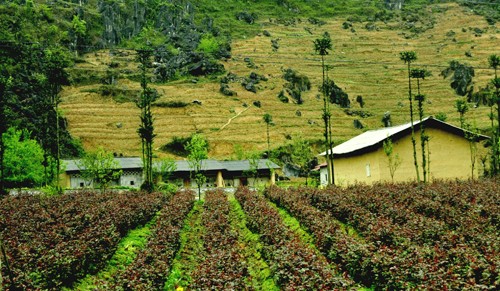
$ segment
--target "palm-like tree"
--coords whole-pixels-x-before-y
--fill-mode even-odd
[[[323,94],[323,98],[324,104],[322,117],[324,121],[325,127],[325,134],[324,132],[325,140],[326,156],[330,163],[330,168],[328,172],[328,184],[334,184],[333,173],[333,155],[330,150],[332,145],[331,140],[331,130],[328,129],[331,128],[331,115],[330,111],[328,98],[329,94],[327,85],[328,81],[327,68],[325,64],[325,56],[329,54],[329,52],[332,48],[332,44],[330,36],[326,31],[321,38],[314,40],[314,48],[315,52],[321,56],[322,72],[322,83],[321,90]]]
[[[424,113],[423,104],[425,100],[425,95],[421,94],[420,89],[421,80],[423,80],[427,77],[431,75],[431,73],[424,69],[411,69],[410,73],[411,77],[417,80],[417,94],[414,98],[418,103],[418,108],[420,124],[420,134],[422,154],[423,180],[425,184],[427,181],[427,175],[425,147],[428,138],[425,133],[425,128],[422,122]]]
[[[410,107],[411,134],[411,138],[413,147],[413,151],[414,163],[415,168],[417,177],[417,181],[420,182],[420,176],[418,168],[416,149],[416,143],[414,131],[413,108],[412,96],[411,75],[411,63],[417,60],[417,56],[416,52],[412,51],[404,51],[400,53],[400,60],[404,61],[407,65],[408,73],[408,95]]]

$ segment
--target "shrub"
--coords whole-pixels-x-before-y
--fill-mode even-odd
[[[199,44],[198,45],[197,50],[209,55],[215,56],[219,51],[220,47],[218,40],[212,35],[210,34],[204,34],[200,40]]]
[[[156,102],[152,104],[152,105],[156,107],[167,108],[179,108],[186,107],[190,104],[182,101],[167,101],[165,102]]]

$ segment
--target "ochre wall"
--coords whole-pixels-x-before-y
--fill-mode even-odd
[[[464,138],[439,129],[430,128],[426,128],[426,134],[431,137],[429,142],[430,152],[430,173],[427,174],[428,181],[435,179],[467,179],[471,177],[471,156],[469,142]],[[363,183],[370,184],[381,181],[391,181],[390,171],[388,165],[388,159],[384,152],[382,146],[375,151],[355,156],[342,158],[337,158],[334,160],[335,172],[335,185],[345,186],[357,183]],[[394,182],[416,180],[416,173],[413,160],[413,152],[410,134],[401,139],[393,141],[394,155],[398,153],[401,163],[394,175]],[[415,134],[417,145],[417,158],[420,174],[420,179],[423,180],[422,163],[422,156],[420,142],[420,132],[416,130]],[[478,151],[474,173],[476,179],[482,172],[482,166],[478,156],[484,155],[486,151],[481,144],[477,144]],[[366,168],[369,163],[371,176],[367,176]]]

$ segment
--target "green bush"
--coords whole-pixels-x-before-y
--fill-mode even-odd
[[[206,54],[214,56],[219,52],[220,46],[219,42],[213,35],[209,34],[204,34],[201,39],[198,45],[197,50]]]

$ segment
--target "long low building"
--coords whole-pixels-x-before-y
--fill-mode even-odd
[[[266,159],[260,159],[251,162],[250,160],[222,161],[216,160],[203,160],[201,164],[203,173],[206,177],[206,183],[201,188],[224,187],[237,187],[241,185],[246,186],[269,185],[275,183],[274,172],[280,167],[270,160]],[[139,188],[143,181],[143,168],[142,159],[137,157],[120,157],[115,159],[120,167],[115,170],[122,170],[121,176],[110,184],[111,187],[116,186],[135,188]],[[86,180],[82,175],[82,169],[79,165],[79,160],[64,160],[65,171],[62,175],[61,182],[61,186],[68,189],[93,188],[93,181]],[[195,181],[191,177],[192,169],[186,160],[175,161],[175,169],[170,173],[168,181],[180,187],[190,188],[197,188]]]
[[[207,179],[205,184],[201,188],[222,187],[230,187],[247,186],[267,185],[275,183],[274,170],[281,168],[273,162],[267,159],[261,159],[254,162],[253,166],[249,160],[224,161],[212,160],[204,160],[202,163],[202,169]],[[175,181],[178,186],[182,180],[183,187],[197,187],[196,183],[190,176],[192,169],[187,161],[176,161],[176,169],[172,174],[170,180]],[[250,173],[251,169],[256,171],[255,175]]]

